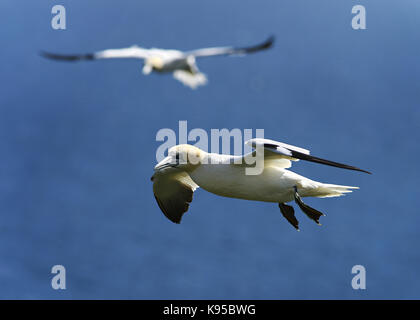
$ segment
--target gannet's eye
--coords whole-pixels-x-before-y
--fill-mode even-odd
[[[176,153],[175,157],[177,161],[178,159],[179,161],[179,155],[180,157],[179,153]]]

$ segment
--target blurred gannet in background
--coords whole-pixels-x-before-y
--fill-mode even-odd
[[[101,59],[124,58],[132,58],[145,60],[142,71],[145,75],[149,74],[153,71],[160,73],[168,73],[173,72],[174,78],[193,89],[201,85],[205,85],[207,82],[206,74],[200,72],[196,63],[196,58],[224,55],[242,55],[252,53],[270,48],[274,41],[274,37],[271,37],[263,43],[255,46],[239,48],[229,47],[221,47],[207,48],[183,52],[184,51],[160,49],[155,48],[147,49],[136,46],[119,49],[109,49],[89,54],[71,55],[64,55],[46,52],[42,52],[41,55],[50,59],[66,61],[95,60]]]
[[[324,214],[310,207],[302,201],[301,197],[337,197],[349,192],[357,187],[327,184],[311,180],[288,170],[291,166],[291,161],[305,160],[346,169],[370,173],[370,172],[351,166],[311,156],[309,150],[266,139],[255,138],[245,142],[249,146],[261,149],[264,153],[264,167],[262,173],[258,175],[245,175],[245,168],[249,167],[246,157],[255,156],[256,151],[242,156],[236,156],[208,153],[196,147],[187,144],[175,146],[169,149],[168,156],[155,166],[152,178],[154,195],[160,208],[167,218],[175,223],[180,223],[183,214],[187,211],[192,200],[194,191],[199,187],[220,196],[250,200],[278,203],[283,216],[298,230],[298,221],[295,216],[293,207],[285,204],[294,200],[303,212],[319,225],[319,218]]]

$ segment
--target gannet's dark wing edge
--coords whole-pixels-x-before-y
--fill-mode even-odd
[[[292,155],[292,157],[298,159],[307,161],[326,165],[340,168],[350,170],[358,171],[366,173],[371,174],[371,172],[361,169],[357,167],[345,164],[332,161],[317,157],[309,155],[294,151],[291,151]]]
[[[90,54],[92,53],[87,54],[71,55],[65,55],[53,53],[43,51],[39,54],[43,57],[54,60],[66,61],[73,62],[83,60],[95,60],[95,54]]]
[[[131,59],[146,59],[150,54],[151,50],[142,48],[137,46],[130,46],[132,47],[117,49],[107,49],[102,51],[94,52],[96,53],[78,54],[70,55],[53,53],[44,51],[39,54],[46,58],[54,60],[74,62],[77,61],[87,60],[108,59]]]
[[[246,144],[256,149],[260,147],[264,148],[265,152],[264,156],[266,157],[266,152],[268,156],[273,157],[285,158],[291,160],[303,160],[331,166],[340,168],[350,170],[358,171],[366,173],[371,174],[371,172],[361,169],[357,167],[324,159],[310,155],[310,151],[302,148],[280,142],[272,140],[261,138],[255,138],[247,141]]]
[[[361,169],[357,167],[345,164],[332,161],[317,157],[297,151],[289,149],[289,148],[282,146],[282,147],[286,149],[291,153],[285,155],[293,158],[307,161],[321,164],[340,168],[350,170],[358,171],[366,173],[371,174],[371,172]],[[264,148],[272,149],[277,151],[279,147],[274,144],[268,144],[264,143]]]
[[[240,47],[218,47],[198,49],[193,51],[185,52],[185,56],[204,57],[216,56],[225,55],[235,55],[248,54],[253,53],[271,48],[274,42],[274,36],[270,36],[267,40],[260,44],[252,46],[244,47],[238,48]]]
[[[274,43],[275,36],[270,36],[267,40],[260,44],[253,46],[246,47],[242,48],[233,48],[231,54],[242,54],[253,53],[258,51],[265,50],[271,48]]]

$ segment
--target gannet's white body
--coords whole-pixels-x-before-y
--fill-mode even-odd
[[[192,180],[199,186],[207,191],[221,196],[249,200],[280,203],[287,202],[294,200],[293,186],[297,186],[302,197],[320,197],[337,196],[355,187],[340,187],[340,191],[337,191],[337,185],[333,188],[319,182],[314,181],[271,163],[272,164],[265,165],[262,173],[258,175],[246,175],[245,166],[220,164],[213,164],[201,165],[189,173]]]
[[[171,221],[179,223],[184,212],[188,211],[188,206],[192,199],[193,192],[199,187],[220,196],[250,200],[279,203],[281,211],[288,221],[298,228],[298,223],[294,215],[293,208],[283,203],[295,200],[299,206],[309,217],[317,222],[322,213],[308,206],[302,202],[301,197],[331,197],[340,196],[358,187],[343,186],[318,182],[299,175],[287,169],[291,166],[291,161],[302,159],[348,169],[367,172],[358,168],[311,156],[308,150],[266,139],[252,139],[246,143],[254,147],[262,147],[264,154],[264,166],[260,174],[247,174],[246,170],[252,166],[246,161],[246,157],[255,156],[256,152],[243,156],[233,156],[208,153],[190,145],[179,145],[170,149],[168,157],[155,166],[155,173],[152,178],[154,182],[154,194],[161,209]]]

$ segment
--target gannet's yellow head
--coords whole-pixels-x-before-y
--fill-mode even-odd
[[[168,167],[175,167],[183,170],[187,172],[193,170],[202,163],[206,153],[200,149],[194,146],[186,144],[182,144],[173,147],[169,149],[167,157],[160,162],[155,166],[155,170],[159,170]]]
[[[159,57],[155,56],[154,56],[147,58],[146,63],[146,64],[151,66],[156,70],[161,70],[163,68],[164,64],[163,59]]]

